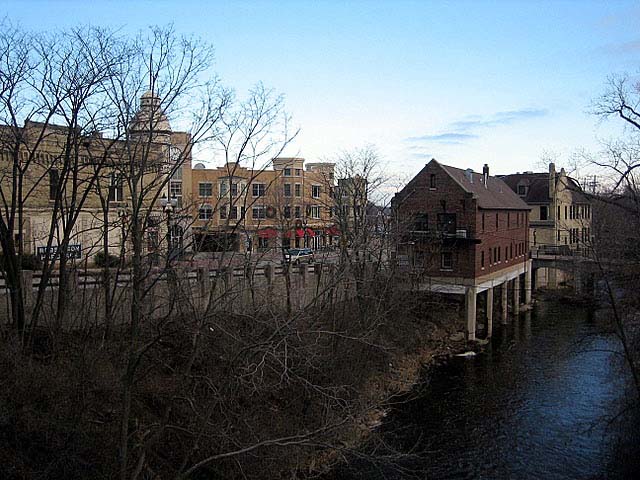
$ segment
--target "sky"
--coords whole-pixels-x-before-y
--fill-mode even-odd
[[[201,37],[214,45],[216,53],[215,72],[225,84],[234,88],[240,97],[259,81],[285,96],[286,108],[301,132],[286,154],[303,156],[308,161],[334,160],[340,153],[368,145],[376,146],[388,176],[407,181],[433,157],[449,165],[481,171],[483,163],[489,164],[492,174],[541,169],[550,156],[561,166],[578,150],[598,151],[599,142],[620,134],[619,121],[602,121],[591,113],[593,101],[604,91],[610,75],[637,75],[640,58],[640,3],[628,1],[438,1],[194,1],[72,1],[0,0],[0,12],[12,21],[32,30],[46,30],[84,24],[110,26],[134,33],[149,26],[173,23],[177,32]]]

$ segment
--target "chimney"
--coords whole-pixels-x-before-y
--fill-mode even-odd
[[[485,187],[486,188],[488,188],[489,168],[488,164],[484,164],[483,169],[483,179]]]
[[[555,165],[553,162],[549,164],[549,177],[548,184],[549,182],[548,189],[549,189],[548,194],[550,199],[554,199],[555,185]]]

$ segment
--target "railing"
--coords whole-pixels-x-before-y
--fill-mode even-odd
[[[181,270],[189,270],[183,278],[190,280],[198,280],[200,274],[198,270],[208,272],[209,278],[223,277],[225,275],[230,275],[234,277],[253,276],[266,276],[269,269],[273,275],[283,275],[286,267],[279,265],[250,268],[239,267],[231,268],[209,269],[202,267],[194,271],[185,268]],[[78,288],[93,288],[102,286],[104,282],[103,269],[91,269],[77,272],[77,278],[73,281]],[[110,279],[116,282],[116,287],[127,287],[131,285],[132,277],[131,272],[127,270],[121,270],[117,273],[113,269],[110,273]],[[317,273],[318,266],[323,271],[327,271],[332,267],[328,264],[317,263],[309,265],[290,265],[289,272],[301,274],[301,270],[306,269],[306,273]],[[38,272],[23,270],[25,277],[31,276],[31,285],[33,289],[39,288],[42,281],[42,275]],[[45,289],[57,289],[60,284],[59,273],[54,271],[49,277]],[[161,270],[151,271],[148,275],[160,281],[167,281],[169,270]],[[7,288],[4,276],[0,272],[0,294],[5,293]],[[72,270],[71,277],[75,275]]]

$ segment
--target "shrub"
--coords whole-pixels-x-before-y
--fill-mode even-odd
[[[120,259],[118,256],[109,254],[102,251],[95,254],[94,261],[96,266],[101,268],[105,267],[110,268],[116,267],[120,265]]]
[[[41,260],[36,255],[32,254],[22,255],[21,269],[26,270],[38,270],[41,268],[42,264]],[[0,255],[0,269],[5,270],[5,260],[4,255]]]

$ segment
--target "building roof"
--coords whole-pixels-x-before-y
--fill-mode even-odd
[[[485,187],[483,174],[474,172],[470,170],[465,170],[441,164],[434,159],[430,163],[434,162],[438,165],[467,193],[471,193],[476,200],[479,208],[484,209],[530,210],[530,207],[503,181],[500,178],[489,176]]]
[[[521,197],[527,204],[548,204],[551,200],[549,196],[549,173],[536,173],[529,172],[525,173],[519,173],[500,176],[501,179],[516,193],[518,185],[527,185],[527,194]],[[577,182],[571,178],[567,176],[567,188],[572,191],[575,200],[580,203],[588,203],[588,199]],[[555,172],[555,179],[556,185],[559,180],[561,173]]]
[[[516,174],[505,175],[500,177],[514,192],[517,192],[517,188],[519,184],[523,184],[527,186],[527,192],[525,196],[521,197],[527,204],[542,204],[550,202],[549,191],[549,173],[520,173]]]

